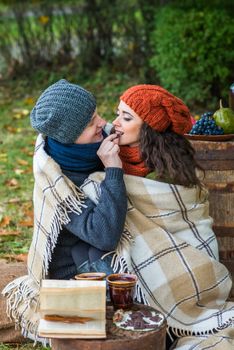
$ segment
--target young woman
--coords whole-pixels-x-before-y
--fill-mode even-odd
[[[122,94],[117,111],[117,116],[113,123],[116,132],[119,136],[120,157],[123,163],[128,199],[128,210],[126,220],[126,226],[133,238],[131,247],[119,246],[113,261],[116,267],[120,265],[137,274],[140,286],[147,301],[165,315],[171,334],[179,336],[217,333],[212,344],[216,344],[217,336],[220,341],[228,343],[227,334],[223,336],[219,329],[226,328],[230,331],[234,320],[234,303],[226,302],[232,285],[229,273],[225,267],[218,262],[218,250],[217,241],[212,228],[212,220],[209,215],[208,193],[199,180],[196,171],[199,167],[194,157],[194,151],[188,140],[184,136],[191,128],[191,119],[188,107],[178,98],[161,87],[153,85],[138,85],[130,88]],[[99,182],[102,178],[101,174],[92,174],[91,179]],[[191,342],[191,347],[205,339],[194,338]],[[153,171],[156,181],[145,177]],[[183,349],[191,349],[187,344]],[[177,345],[179,349],[180,340]]]
[[[35,147],[34,160],[34,232],[28,259],[28,274],[10,283],[3,291],[7,297],[9,309],[15,320],[21,327],[24,335],[32,334],[36,339],[39,318],[38,307],[39,290],[42,278],[61,279],[70,279],[78,273],[90,271],[102,271],[108,273],[113,271],[110,265],[111,255],[100,259],[106,252],[113,251],[117,246],[123,230],[127,207],[126,191],[123,179],[122,163],[118,155],[119,147],[115,141],[116,135],[110,135],[103,141],[103,128],[106,123],[97,113],[95,99],[92,94],[78,85],[70,83],[63,79],[47,88],[41,95],[31,113],[31,122],[34,129],[39,132]],[[101,194],[99,203],[95,204],[89,199],[85,197],[80,187],[89,174],[105,168],[105,178],[101,185]]]
[[[201,183],[196,173],[196,169],[200,168],[194,157],[195,152],[190,143],[183,135],[190,130],[192,126],[190,114],[188,109],[181,100],[171,94],[164,89],[158,86],[141,85],[129,89],[121,96],[119,105],[117,111],[117,117],[113,122],[116,132],[122,134],[119,139],[120,151],[120,156],[122,160],[125,174],[145,176],[154,170],[157,180],[164,181],[176,184],[190,187],[194,185],[201,187]]]

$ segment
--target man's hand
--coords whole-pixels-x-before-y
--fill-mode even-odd
[[[119,148],[118,142],[119,138],[117,134],[112,134],[103,140],[103,141],[97,152],[97,154],[101,160],[105,168],[110,167],[115,167],[122,168],[122,163],[120,158],[118,154],[119,154],[120,149]]]

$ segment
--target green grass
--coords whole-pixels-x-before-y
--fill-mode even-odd
[[[32,207],[32,201],[31,203],[33,182],[32,171],[32,165],[33,143],[35,139],[35,132],[30,128],[28,116],[17,117],[17,115],[14,111],[15,108],[23,108],[28,110],[32,107],[27,105],[24,98],[12,99],[14,92],[7,89],[8,94],[2,96],[1,103],[0,126],[0,140],[1,144],[0,165],[0,196],[1,200],[0,209],[0,221],[7,217],[10,219],[9,224],[4,226],[0,224],[1,228],[6,230],[10,233],[13,231],[20,231],[19,237],[11,236],[0,236],[0,258],[6,254],[18,254],[27,252],[30,241],[31,229],[27,227],[23,227],[19,226],[19,222],[25,220],[25,213],[27,208],[28,212]]]
[[[0,350],[49,350],[50,348],[51,347],[34,346],[33,347],[33,343],[28,343],[23,345],[21,344],[11,344],[13,345],[7,344],[1,344],[0,342]]]

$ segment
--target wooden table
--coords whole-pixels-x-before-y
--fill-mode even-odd
[[[51,344],[52,350],[121,350],[164,350],[166,342],[166,321],[158,328],[152,331],[144,332],[145,331],[138,332],[130,331],[121,329],[115,326],[112,321],[113,317],[114,311],[112,306],[107,306],[107,312],[106,317],[107,321],[106,325],[107,335],[107,339],[52,339]],[[145,305],[135,304],[133,310],[139,310],[146,309],[144,310],[153,309],[150,307]]]

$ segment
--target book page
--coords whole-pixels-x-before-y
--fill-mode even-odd
[[[44,280],[40,292],[40,309],[41,319],[39,325],[39,335],[49,337],[82,337],[97,338],[106,336],[105,326],[106,322],[106,281],[70,281]],[[69,316],[92,318],[84,323],[76,322],[60,322],[60,317],[70,317]],[[57,321],[45,320],[44,317],[50,315],[57,316]]]

